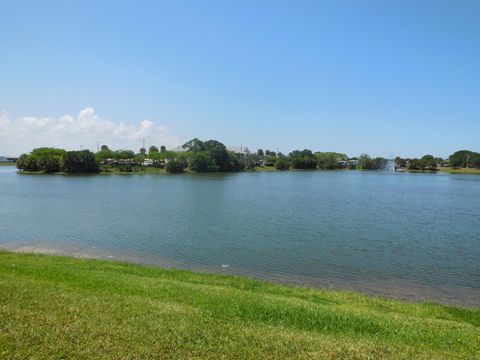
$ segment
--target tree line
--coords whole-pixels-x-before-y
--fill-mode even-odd
[[[435,157],[432,155],[425,155],[420,158],[407,158],[395,157],[395,165],[396,169],[400,169],[428,171],[436,171],[440,167],[448,166],[454,168],[480,168],[480,153],[467,150],[460,150],[449,156],[447,160],[440,157]]]
[[[183,145],[181,151],[175,151],[167,150],[165,146],[150,146],[148,150],[141,147],[138,153],[131,150],[111,150],[107,145],[103,145],[96,153],[87,150],[71,151],[55,148],[36,148],[31,153],[21,155],[17,160],[17,168],[26,171],[35,171],[51,173],[59,172],[72,173],[95,173],[113,167],[118,167],[120,171],[130,172],[145,166],[150,166],[164,168],[171,173],[179,173],[187,170],[200,173],[209,172],[224,172],[253,171],[258,166],[273,167],[278,170],[299,169],[353,169],[376,170],[384,168],[389,160],[381,157],[373,158],[366,154],[362,154],[358,157],[350,158],[345,154],[334,152],[313,152],[309,149],[295,150],[285,155],[280,152],[259,149],[254,153],[250,153],[247,148],[241,153],[230,151],[221,142],[214,140],[203,141],[194,138]],[[396,169],[421,170],[435,170],[441,166],[464,167],[475,167],[480,168],[480,154],[470,151],[462,150],[454,153],[446,160],[428,155],[423,156],[419,159],[405,159],[398,157],[394,160]]]
[[[164,168],[171,173],[179,173],[188,170],[194,172],[235,172],[247,170],[252,171],[257,166],[272,166],[279,170],[298,169],[338,169],[342,168],[379,169],[383,167],[386,161],[382,158],[371,158],[367,155],[362,155],[358,158],[349,159],[346,154],[331,152],[313,152],[307,149],[301,150],[295,150],[286,155],[272,151],[259,149],[256,153],[251,153],[247,150],[241,153],[230,151],[221,142],[214,140],[202,141],[196,138],[189,141],[182,146],[182,151],[175,151],[167,150],[165,146],[152,146],[148,149],[141,148],[137,154],[131,150],[112,150],[106,145],[102,145],[100,149],[95,153],[88,150],[74,151],[67,151],[63,149],[45,147],[34,149],[31,153],[21,155],[17,161],[17,168],[26,171],[54,173],[58,172],[73,173],[94,173],[110,167],[118,167],[120,171],[129,172],[144,166],[151,166]]]

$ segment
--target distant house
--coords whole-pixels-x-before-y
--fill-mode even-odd
[[[233,152],[234,153],[238,155],[240,159],[245,159],[248,154],[250,154],[247,147],[239,146],[241,147],[227,147],[227,151]]]

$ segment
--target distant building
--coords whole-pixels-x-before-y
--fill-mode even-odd
[[[245,159],[250,153],[247,147],[240,146],[238,147],[227,147],[227,151],[233,152],[234,153],[238,155],[240,159]]]
[[[168,150],[168,151],[177,152],[186,152],[189,150],[186,148],[181,147],[183,146],[177,146],[177,147],[169,149]]]
[[[16,162],[16,158],[15,158],[0,156],[0,163],[12,163]]]

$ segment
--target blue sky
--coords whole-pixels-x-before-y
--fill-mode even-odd
[[[250,149],[265,148],[287,152],[295,148],[386,156],[418,156],[428,153],[444,157],[461,148],[480,151],[480,5],[477,1],[105,1],[39,1],[1,0],[0,45],[0,154],[13,155],[40,145],[95,148],[97,141],[111,143],[113,147],[140,147],[142,137],[150,144],[173,146],[194,137],[219,140],[230,146],[247,145]]]

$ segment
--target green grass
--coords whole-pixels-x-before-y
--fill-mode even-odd
[[[273,166],[255,166],[255,171],[261,172],[276,171],[278,170]]]
[[[480,359],[480,310],[446,306],[427,303],[417,304],[378,298],[355,293],[277,285],[244,277],[173,270],[102,260],[90,260],[42,255],[12,253],[1,251],[0,256],[0,359],[43,359],[78,358],[89,359],[150,358],[271,359],[290,358],[323,359]]]
[[[476,174],[480,175],[480,169],[470,168],[456,168],[446,167],[442,167],[438,170],[441,172],[443,172],[455,174]]]
[[[0,162],[0,166],[13,166],[17,165],[15,163],[7,162]]]

